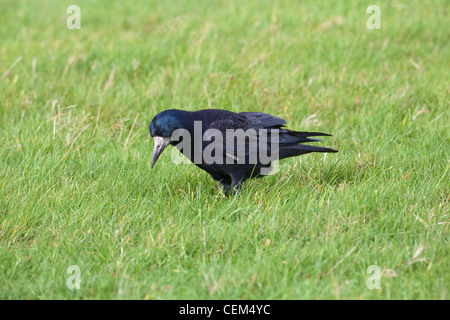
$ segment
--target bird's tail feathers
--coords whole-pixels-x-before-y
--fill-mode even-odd
[[[313,146],[309,145],[298,144],[296,145],[282,146],[279,151],[279,159],[283,159],[285,158],[297,156],[313,152],[334,153],[339,152],[336,150],[324,147]]]

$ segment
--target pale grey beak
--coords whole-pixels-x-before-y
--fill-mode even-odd
[[[164,149],[169,145],[171,141],[170,137],[163,137],[155,136],[154,139],[154,147],[152,157],[152,162],[151,167],[153,168],[157,160]]]

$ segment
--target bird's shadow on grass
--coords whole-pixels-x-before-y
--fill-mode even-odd
[[[332,164],[322,165],[311,167],[303,165],[292,170],[287,166],[282,167],[278,173],[267,179],[265,189],[269,192],[276,190],[282,190],[287,187],[288,187],[291,181],[295,181],[295,185],[302,184],[300,185],[315,187],[320,186],[332,188],[339,188],[344,184],[350,184],[364,180],[370,173],[373,169],[374,163],[359,164],[352,162],[336,162]]]

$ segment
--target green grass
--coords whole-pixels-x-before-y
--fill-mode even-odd
[[[375,3],[362,1],[257,1],[160,1],[0,1],[0,253],[0,298],[10,299],[448,299],[450,283],[449,207],[449,70],[450,6],[448,1],[377,1],[381,9],[381,30],[366,29],[367,6]],[[278,174],[246,183],[239,197],[224,198],[218,185],[204,172],[192,165],[172,164],[168,148],[154,169],[150,169],[152,144],[147,127],[156,113],[169,108],[195,110],[209,107],[240,111],[263,111],[286,119],[290,129],[330,132],[334,135],[318,145],[339,148],[338,154],[314,154],[282,161]],[[72,3],[81,7],[81,30],[66,29],[67,8]],[[77,264],[81,271],[81,290],[69,290],[66,284],[68,266]],[[378,265],[382,271],[381,289],[370,290],[366,285],[370,265]]]

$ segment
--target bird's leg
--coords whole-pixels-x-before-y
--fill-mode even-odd
[[[226,179],[223,177],[210,173],[211,177],[216,181],[221,183],[223,190],[225,196],[228,196],[228,194],[231,189],[231,179],[229,178]]]
[[[224,195],[227,196],[228,196],[229,193],[231,189],[231,185],[228,183],[226,183],[222,181],[220,181],[221,184],[223,188]]]
[[[239,192],[243,184],[247,179],[247,177],[246,176],[236,175],[231,175],[233,187],[234,194],[237,195]]]

